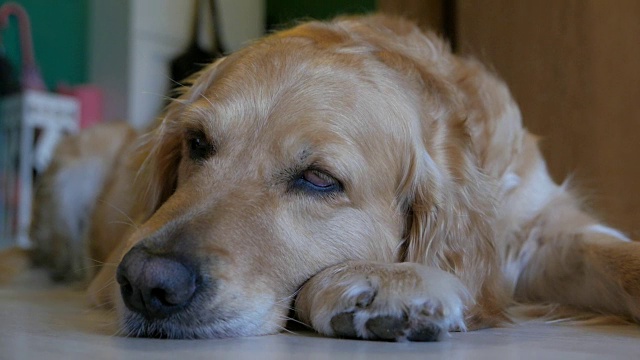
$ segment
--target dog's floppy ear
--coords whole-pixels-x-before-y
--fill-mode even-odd
[[[218,69],[223,62],[225,58],[221,58],[186,80],[187,85],[178,90],[180,96],[169,104],[162,115],[153,126],[152,130],[139,140],[137,156],[134,162],[139,169],[135,184],[136,192],[139,198],[137,204],[140,208],[137,213],[143,214],[143,221],[149,218],[175,191],[177,184],[178,167],[180,163],[184,129],[181,125],[180,115],[214,82],[218,74]]]
[[[491,189],[494,184],[479,170],[463,121],[459,122],[443,122],[431,127],[432,135],[435,135],[416,157],[415,172],[411,181],[408,207],[403,260],[433,265],[460,275],[467,276],[466,271],[471,271],[482,277],[481,272],[492,270],[490,265],[483,262],[495,259],[496,255],[493,246],[495,212]],[[447,127],[447,129],[436,129],[439,127]]]
[[[419,103],[420,124],[416,128],[422,133],[414,141],[410,170],[400,185],[402,198],[407,210],[405,230],[400,260],[430,265],[453,273],[463,281],[477,305],[470,312],[469,324],[484,326],[501,321],[505,298],[500,291],[501,279],[494,239],[502,235],[493,197],[497,192],[495,180],[484,173],[483,162],[490,156],[495,163],[508,163],[504,149],[509,149],[508,144],[500,144],[502,152],[493,150],[494,137],[510,139],[513,135],[498,133],[493,125],[498,119],[496,112],[504,101],[504,94],[494,94],[493,88],[500,89],[500,85],[472,62],[465,61],[452,55],[444,42],[430,34],[425,34],[410,24],[389,20],[376,21],[369,26],[383,27],[401,35],[402,44],[390,43],[386,39],[368,38],[378,60],[403,77],[407,91],[414,91]],[[361,36],[367,37],[368,32],[363,31]]]
[[[402,261],[421,263],[448,271],[459,277],[467,287],[471,296],[475,300],[475,304],[468,304],[467,325],[470,328],[493,326],[506,320],[503,311],[506,299],[501,290],[501,278],[497,260],[499,255],[494,247],[497,223],[491,192],[492,183],[475,165],[473,156],[463,144],[453,138],[446,141],[450,147],[445,153],[435,155],[454,163],[436,163],[428,150],[424,152],[422,159],[416,159],[423,164],[417,164],[409,197]],[[453,137],[458,135],[448,134]]]
[[[370,32],[363,31],[361,36],[368,37],[376,59],[399,74],[405,83],[403,88],[416,93],[419,118],[415,130],[421,134],[411,140],[413,144],[412,165],[405,168],[411,171],[403,176],[404,182],[400,186],[408,209],[404,245],[400,260],[430,264],[459,275],[466,269],[474,269],[478,275],[492,267],[487,264],[478,264],[488,259],[495,259],[492,237],[492,222],[495,218],[491,188],[493,183],[481,170],[480,160],[469,133],[475,129],[475,114],[470,114],[467,108],[467,94],[459,89],[455,66],[465,67],[465,63],[459,63],[442,40],[432,34],[425,34],[408,22],[383,18],[370,18],[370,27],[381,27],[399,34],[404,44],[390,43],[385,39],[371,38]]]

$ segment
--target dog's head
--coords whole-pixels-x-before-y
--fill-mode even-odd
[[[309,24],[266,38],[206,68],[167,112],[160,124],[146,139],[146,158],[138,178],[147,219],[124,245],[116,277],[120,287],[119,311],[127,332],[138,335],[168,337],[220,337],[277,333],[284,325],[295,292],[307,279],[326,267],[351,259],[387,261],[424,260],[430,230],[455,237],[465,225],[446,226],[438,216],[454,216],[440,211],[467,213],[467,207],[483,208],[472,189],[483,179],[473,172],[463,121],[448,121],[458,116],[455,101],[440,74],[452,70],[438,67],[454,66],[445,46],[402,22],[391,36],[373,18],[366,21],[347,20],[333,24]],[[461,257],[444,252],[444,246],[432,241],[433,263],[461,266]],[[411,59],[400,50],[408,44],[394,43],[394,38],[411,36],[428,59]],[[446,182],[455,177],[456,191]],[[468,196],[470,204],[462,204]]]

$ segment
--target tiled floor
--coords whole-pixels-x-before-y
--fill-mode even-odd
[[[550,325],[537,322],[530,322],[503,329],[492,329],[466,333],[457,333],[438,343],[387,343],[323,338],[310,333],[286,334],[260,337],[216,340],[165,340],[125,338],[114,336],[115,327],[108,313],[86,308],[82,291],[49,285],[39,274],[33,273],[17,285],[0,289],[0,359],[136,359],[235,359],[364,359],[368,360],[397,358],[408,359],[612,359],[640,359],[640,326],[599,326],[581,327],[565,325]]]

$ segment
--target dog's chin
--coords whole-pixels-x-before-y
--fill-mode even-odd
[[[206,322],[198,319],[182,319],[178,316],[172,317],[165,319],[148,319],[138,313],[127,311],[121,318],[121,332],[124,336],[131,337],[138,337],[168,339],[208,339],[238,337],[266,335],[278,333],[284,326],[284,324],[267,324],[261,321],[253,321],[249,319],[235,318],[230,320],[222,319],[210,322]]]

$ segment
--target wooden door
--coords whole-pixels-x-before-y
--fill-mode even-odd
[[[632,0],[603,1],[599,0],[540,0],[532,1],[494,0],[465,0],[457,2],[456,33],[459,48],[462,53],[474,55],[491,65],[500,76],[506,80],[522,110],[525,124],[532,132],[542,136],[541,145],[554,178],[560,182],[572,173],[572,182],[604,220],[638,237],[640,231],[640,1]]]
[[[633,0],[603,1],[599,0],[455,0],[455,13],[448,18],[455,22],[452,36],[458,52],[479,58],[507,82],[522,110],[525,126],[532,132],[542,137],[541,145],[553,177],[560,183],[569,176],[575,189],[587,199],[587,204],[609,224],[619,227],[636,238],[640,238],[640,2]],[[420,11],[411,0],[396,0],[392,12],[416,14]],[[384,10],[384,0],[380,0],[380,8]],[[441,0],[449,5],[453,1]]]

